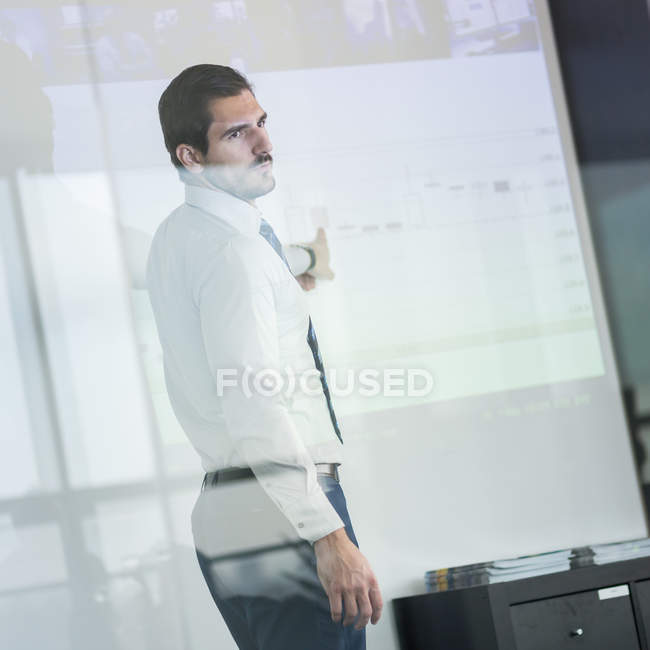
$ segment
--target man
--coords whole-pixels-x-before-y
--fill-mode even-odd
[[[279,241],[255,205],[255,199],[274,189],[272,148],[266,128],[266,117],[245,77],[228,67],[198,64],[179,73],[160,97],[159,113],[167,150],[186,187],[186,201],[161,224],[153,240],[146,275],[163,351],[167,389],[177,417],[201,457],[207,476],[191,517],[197,556],[209,588],[239,648],[264,650],[365,649],[365,625],[379,621],[383,601],[374,574],[357,546],[337,474],[341,458],[341,438],[303,291],[291,272]],[[326,261],[317,262],[311,273],[330,274]],[[317,390],[306,390],[305,378],[316,372]]]

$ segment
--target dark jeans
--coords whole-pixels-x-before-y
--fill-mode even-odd
[[[267,545],[242,552],[229,552],[216,555],[205,550],[206,543],[197,544],[197,555],[201,569],[214,600],[240,650],[365,650],[365,630],[358,631],[331,620],[329,602],[317,576],[314,551],[309,543],[294,537],[281,544]],[[343,521],[348,535],[357,545],[341,485],[331,478],[319,476],[320,485]],[[206,518],[204,509],[195,507],[193,522],[196,543],[198,527],[210,526],[219,535],[218,516]],[[268,506],[277,510],[269,500]]]

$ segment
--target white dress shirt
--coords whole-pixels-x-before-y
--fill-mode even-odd
[[[166,384],[175,415],[200,456],[206,472],[231,467],[251,467],[264,490],[293,525],[300,537],[312,542],[344,525],[317,482],[315,463],[341,463],[343,449],[334,431],[323,390],[301,392],[299,378],[305,373],[312,375],[308,386],[321,386],[307,339],[309,315],[305,293],[268,241],[259,233],[261,214],[257,208],[227,193],[186,184],[186,202],[169,215],[154,235],[147,266],[147,283],[163,353]],[[219,389],[220,379],[236,380],[248,368],[253,376],[258,370],[273,369],[281,374],[287,367],[295,379],[296,390],[268,397],[251,387],[248,397],[241,385]]]

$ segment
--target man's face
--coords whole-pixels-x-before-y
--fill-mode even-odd
[[[267,116],[252,93],[246,90],[237,96],[212,100],[210,111],[213,121],[208,130],[207,136],[209,148],[203,159],[203,176],[210,184],[241,198],[250,201],[271,191],[275,185],[272,169],[271,144],[265,125]]]

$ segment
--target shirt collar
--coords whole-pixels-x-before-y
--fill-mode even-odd
[[[261,211],[256,207],[222,190],[186,184],[185,189],[185,199],[187,204],[198,208],[226,222],[241,232],[253,236],[259,233],[261,222]]]

